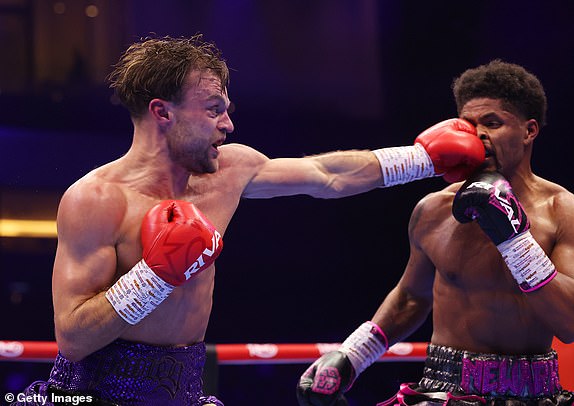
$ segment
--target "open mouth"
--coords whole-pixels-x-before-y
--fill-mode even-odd
[[[226,138],[222,138],[211,144],[212,149],[214,154],[215,154],[214,157],[217,157],[219,154],[219,147],[224,143],[225,139]]]
[[[217,150],[218,148],[219,147],[224,143],[225,139],[226,138],[222,138],[211,144],[213,148]]]

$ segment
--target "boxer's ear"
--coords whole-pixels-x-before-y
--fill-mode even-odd
[[[149,104],[148,109],[153,118],[157,121],[165,124],[166,119],[168,122],[171,118],[170,103],[161,99],[152,99]]]
[[[539,127],[538,123],[535,119],[531,119],[526,122],[526,130],[524,138],[524,142],[527,146],[530,143],[532,143],[539,133]]]

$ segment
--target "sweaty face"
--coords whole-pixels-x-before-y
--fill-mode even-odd
[[[213,74],[206,72],[192,72],[187,80],[188,86],[181,103],[172,105],[174,124],[166,135],[171,158],[177,163],[191,172],[198,173],[213,173],[219,168],[218,159],[219,153],[218,148],[225,140],[227,133],[231,133],[234,128],[228,113],[230,102],[228,98],[226,89],[222,87],[220,80]]]
[[[497,99],[477,98],[466,103],[460,113],[460,117],[468,121],[477,127],[478,136],[485,145],[486,159],[482,168],[496,170],[504,174],[510,175],[523,160],[530,158],[525,154],[528,135],[528,121],[503,108],[501,101]]]

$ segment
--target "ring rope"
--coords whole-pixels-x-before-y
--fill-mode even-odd
[[[213,350],[216,355],[218,364],[223,365],[279,364],[310,363],[324,354],[339,348],[340,343],[279,344],[266,343],[262,344],[248,343],[246,344],[207,344],[208,351]],[[58,352],[57,343],[48,341],[0,341],[0,361],[53,362]],[[412,362],[425,360],[428,343],[416,342],[403,342],[393,345],[377,362],[390,362],[405,361]]]

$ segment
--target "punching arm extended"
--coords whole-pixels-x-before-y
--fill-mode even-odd
[[[336,198],[358,194],[379,187],[388,187],[420,179],[442,175],[449,182],[462,180],[478,167],[484,160],[484,146],[476,135],[476,129],[466,121],[459,119],[450,119],[433,126],[419,135],[412,146],[384,148],[371,151],[361,150],[339,151],[299,158],[278,158],[264,161],[245,189],[243,197],[252,198],[265,198],[301,194],[306,194],[320,198]]]

